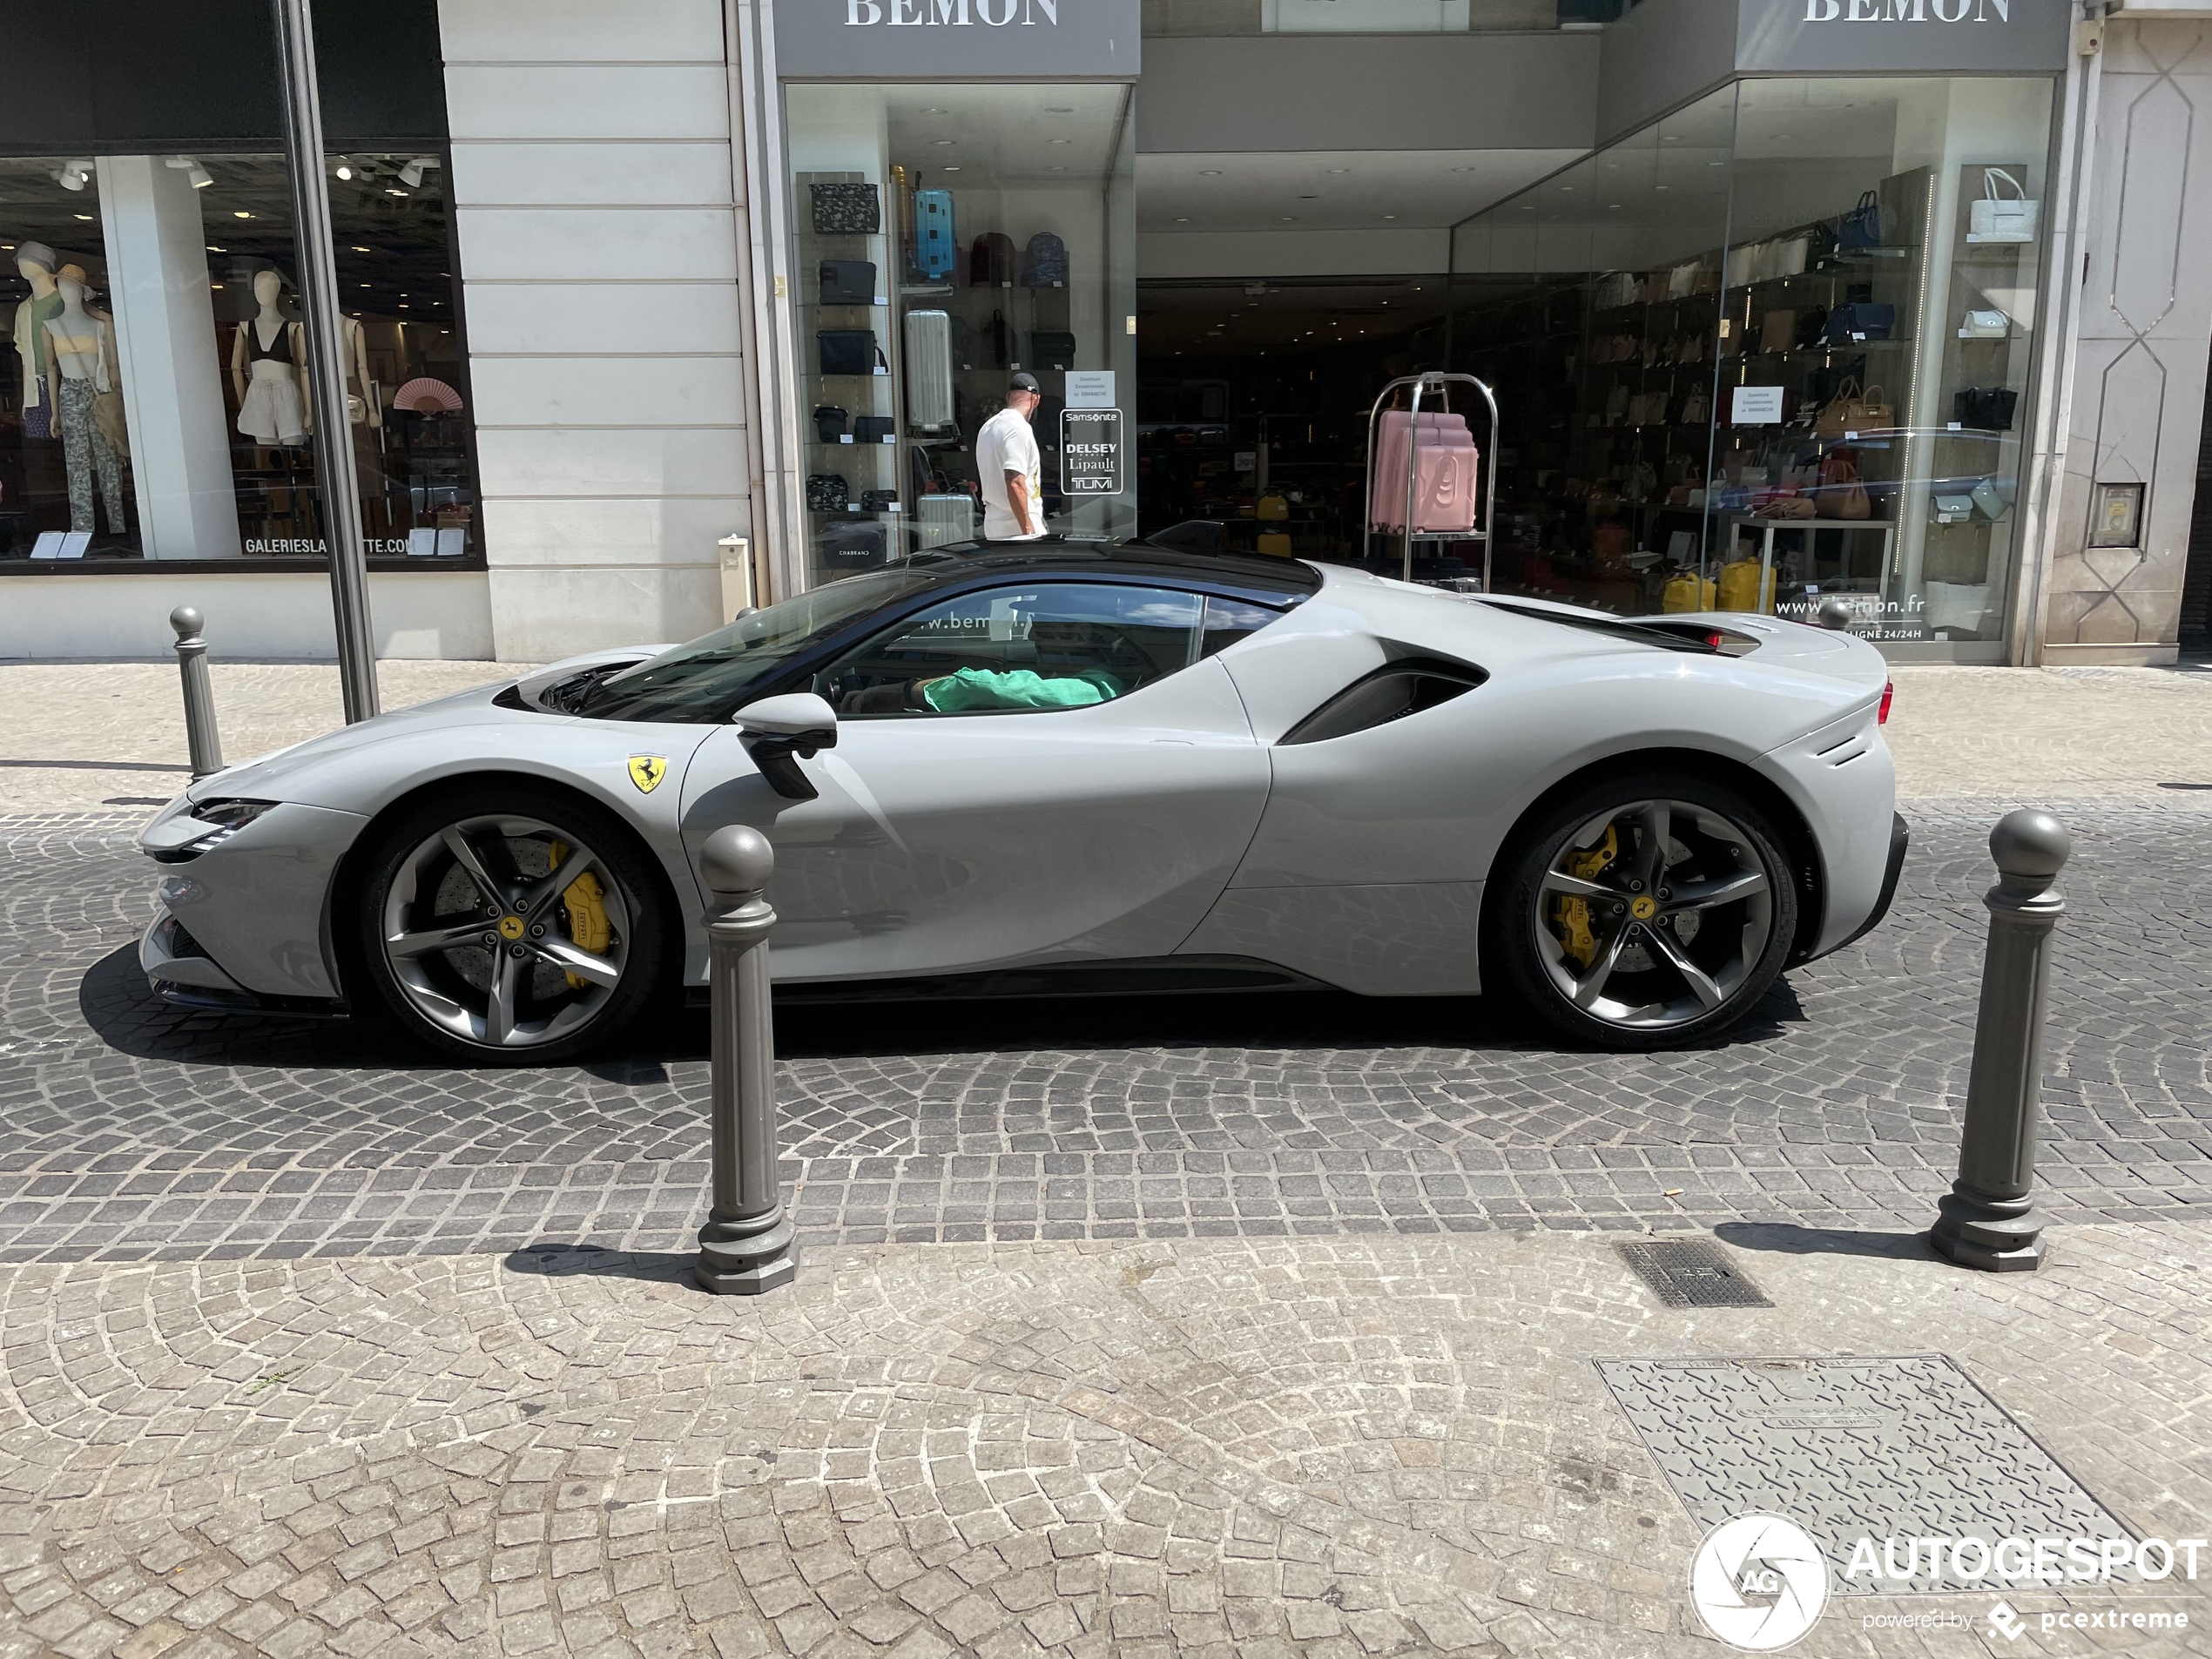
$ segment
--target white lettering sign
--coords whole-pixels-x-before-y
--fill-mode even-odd
[[[1062,0],[845,0],[846,27],[904,26],[974,27],[978,23],[995,29],[1019,24],[1025,27],[1059,27]]]
[[[1805,0],[1804,23],[1812,24],[1840,22],[1851,23],[2009,23],[2012,0]]]

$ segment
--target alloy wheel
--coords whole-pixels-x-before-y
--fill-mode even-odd
[[[504,814],[461,819],[424,839],[398,863],[388,887],[381,916],[380,941],[393,981],[413,1009],[438,1028],[468,1043],[506,1051],[542,1047],[576,1035],[596,1021],[614,997],[629,967],[636,904],[597,853],[570,831],[536,818]]]
[[[1775,872],[1768,869],[1754,837],[1713,807],[1678,799],[1653,799],[1614,806],[1568,835],[1548,859],[1532,921],[1537,956],[1554,988],[1581,1014],[1624,1030],[1657,1032],[1692,1023],[1730,1001],[1757,970],[1773,937]]]

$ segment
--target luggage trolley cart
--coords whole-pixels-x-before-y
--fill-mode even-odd
[[[1474,375],[1434,372],[1394,380],[1385,387],[1371,409],[1365,532],[1404,530],[1404,579],[1413,582],[1415,543],[1478,540],[1482,544],[1481,591],[1491,590],[1494,549],[1494,512],[1500,431],[1498,407],[1492,388]],[[1449,409],[1449,389],[1455,386],[1474,388],[1489,415],[1486,452],[1452,440],[1467,433],[1466,417]],[[1404,481],[1382,475],[1386,461],[1394,462],[1403,451]],[[1403,421],[1404,443],[1393,442],[1394,415]],[[1390,408],[1401,390],[1409,391],[1406,408]],[[1435,407],[1424,411],[1424,401],[1433,396]]]

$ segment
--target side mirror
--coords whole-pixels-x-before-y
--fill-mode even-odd
[[[818,799],[819,792],[797,763],[799,759],[811,759],[822,749],[835,747],[838,740],[836,712],[826,699],[814,693],[796,693],[764,699],[741,708],[733,718],[743,743],[765,779],[780,795],[797,801]]]

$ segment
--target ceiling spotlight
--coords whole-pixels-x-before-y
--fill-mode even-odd
[[[90,158],[67,160],[60,165],[51,176],[63,188],[74,192],[82,191],[95,170],[95,162]]]
[[[1341,176],[1349,174],[1352,169],[1340,167],[1325,170],[1332,176]]]
[[[426,171],[442,168],[442,162],[438,157],[426,156],[414,158],[401,168],[399,174],[401,182],[411,189],[421,186]]]
[[[373,251],[369,246],[356,245],[349,245],[353,252],[366,253]]]
[[[395,187],[387,187],[387,193],[396,198],[407,198],[410,192],[405,189]]]
[[[1198,176],[1211,177],[1222,176],[1224,170],[1217,169],[1201,169]]]
[[[192,188],[201,189],[209,187],[213,182],[212,177],[202,164],[192,157],[179,156],[168,158],[165,165],[170,169],[185,172]]]
[[[251,219],[255,216],[251,212],[245,210],[233,210],[233,217],[241,219]]]
[[[947,172],[962,171],[961,165],[956,164],[946,165],[939,170]]]
[[[354,174],[351,166],[341,162],[334,170],[335,177],[342,181],[353,179]]]
[[[1179,224],[1187,224],[1192,221],[1187,217],[1179,217],[1175,219],[1174,222]]]

